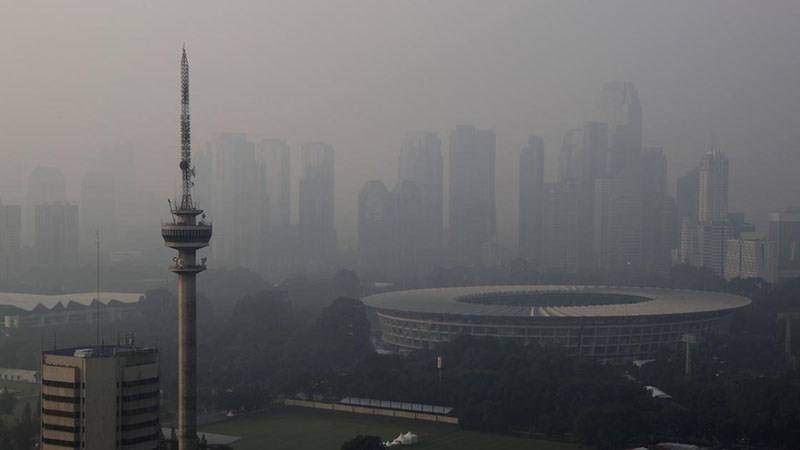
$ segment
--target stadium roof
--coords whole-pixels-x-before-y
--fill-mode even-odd
[[[747,298],[718,292],[645,288],[581,286],[539,285],[535,286],[489,286],[425,289],[390,292],[368,296],[362,300],[367,305],[378,309],[421,313],[474,316],[519,317],[562,317],[566,318],[652,316],[726,311],[744,307],[752,302]]]
[[[72,308],[76,309],[77,305],[91,306],[98,293],[94,293],[80,293],[56,295],[23,294],[21,293],[0,293],[0,306],[12,306],[27,311],[32,311],[41,305],[49,310],[55,307],[62,308],[66,306],[68,309]],[[125,303],[134,303],[138,302],[142,294],[136,293],[123,293],[101,292],[100,295],[101,302],[106,305],[113,301]]]

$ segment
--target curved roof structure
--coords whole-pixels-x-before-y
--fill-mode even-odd
[[[531,286],[486,286],[426,289],[390,292],[369,296],[362,300],[366,305],[377,309],[434,314],[506,317],[512,318],[525,317],[562,317],[567,318],[653,316],[731,311],[748,305],[752,302],[744,297],[717,292],[625,287],[542,285]]]

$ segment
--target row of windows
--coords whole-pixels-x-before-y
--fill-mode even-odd
[[[159,439],[159,434],[154,434],[128,439],[124,439],[120,441],[122,445],[132,445]]]
[[[63,403],[76,404],[80,404],[80,397],[72,397],[53,395],[47,394],[43,394],[42,397],[43,400]]]
[[[122,387],[133,387],[145,385],[158,383],[160,378],[155,377],[153,378],[142,379],[131,381],[126,381],[122,382]]]
[[[134,395],[122,396],[122,401],[126,402],[146,399],[155,398],[159,396],[159,391],[151,391],[153,392],[148,392]]]
[[[123,416],[133,416],[153,412],[159,412],[159,408],[158,404],[153,406],[140,408],[127,410],[122,409],[121,414]]]
[[[53,387],[68,388],[77,388],[79,387],[79,383],[74,383],[59,381],[48,380],[44,379],[41,383],[45,386]]]
[[[76,418],[80,417],[80,411],[64,411],[42,408],[42,414],[48,416],[61,417],[72,418]]]
[[[58,431],[76,433],[80,431],[80,426],[66,426],[46,423],[42,423],[42,428],[46,430]]]
[[[127,425],[122,425],[121,428],[123,431],[127,431],[140,429],[158,425],[159,421],[157,418],[153,420]]]
[[[54,439],[47,438],[43,437],[41,441],[45,444],[63,447],[77,449],[81,447],[79,442]]]

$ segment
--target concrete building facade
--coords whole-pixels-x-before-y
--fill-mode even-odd
[[[730,280],[737,278],[762,278],[766,281],[772,283],[777,282],[777,255],[775,243],[768,240],[763,233],[746,232],[741,234],[738,239],[731,239],[727,240],[725,271],[725,279]]]
[[[46,450],[60,450],[66,448],[93,450],[158,450],[161,433],[159,417],[160,409],[159,355],[157,349],[144,349],[131,346],[94,346],[96,347],[62,349],[43,352],[41,376],[41,449]]]

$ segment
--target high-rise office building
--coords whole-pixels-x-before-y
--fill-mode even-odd
[[[642,260],[642,214],[641,193],[637,191],[635,183],[628,179],[611,179],[605,178],[596,180],[595,189],[594,214],[594,251],[596,265],[601,268],[612,270],[639,270]]]
[[[768,240],[775,242],[776,247],[778,276],[781,278],[795,277],[800,276],[800,207],[792,207],[769,215],[769,221]]]
[[[43,352],[41,372],[41,449],[48,450],[69,448],[92,450],[128,449],[159,450],[161,432],[159,404],[159,369],[158,350],[127,346],[102,346],[61,349]]]
[[[633,82],[624,82],[617,81],[605,83],[598,104],[598,121],[608,123],[610,138],[610,149],[607,161],[607,176],[614,178],[622,177],[633,178],[638,177],[639,163],[639,158],[642,147],[642,134],[643,127],[642,110],[637,91]]]
[[[682,219],[688,217],[696,220],[699,214],[700,170],[699,167],[689,171],[683,175],[678,177],[676,183],[676,199],[679,217]]]
[[[542,244],[543,238],[544,164],[544,144],[542,139],[536,136],[530,136],[528,146],[521,150],[519,164],[519,242],[520,254],[530,262],[536,264],[542,263],[544,259]]]
[[[303,165],[301,178],[299,184],[299,224],[301,244],[301,257],[306,270],[327,270],[336,257],[336,234],[334,226],[334,168],[335,154],[333,148],[328,144],[319,142],[307,143],[302,146]]]
[[[18,205],[3,205],[0,201],[0,280],[12,278],[19,274],[20,269],[21,233],[21,207]]]
[[[654,147],[645,147],[641,154],[641,187],[642,209],[642,260],[643,266],[647,271],[664,273],[669,270],[671,263],[671,252],[677,245],[679,233],[679,219],[674,200],[667,193],[667,165],[665,156],[662,148]]]
[[[256,161],[263,165],[266,192],[269,198],[268,207],[269,223],[270,227],[288,227],[291,222],[290,210],[291,198],[291,177],[290,148],[285,141],[278,139],[264,139],[256,144],[255,153]]]
[[[36,265],[40,267],[58,267],[62,268],[74,266],[78,261],[79,223],[78,206],[71,203],[53,203],[51,204],[41,204],[35,207],[35,243]]]
[[[213,183],[211,211],[215,221],[215,229],[212,246],[213,255],[218,264],[232,266],[241,266],[255,270],[259,268],[260,240],[261,234],[268,221],[268,199],[264,172],[261,165],[257,163],[254,144],[248,140],[246,133],[223,133],[216,136],[210,145],[213,155]]]
[[[112,248],[117,244],[117,201],[115,181],[111,176],[99,171],[90,171],[84,177],[81,184],[79,217],[80,231],[80,241],[85,252],[95,245],[96,232],[100,233],[101,238],[105,244],[111,244]]]
[[[66,203],[66,182],[64,176],[58,168],[39,166],[32,170],[28,178],[28,182],[25,209],[23,219],[23,242],[29,245],[33,245],[35,237],[34,233],[35,225],[35,210],[37,205],[56,203]]]
[[[391,276],[389,264],[392,238],[389,234],[388,190],[383,182],[379,180],[370,180],[365,183],[359,193],[358,214],[358,240],[359,268],[362,273],[387,278]]]
[[[450,254],[453,261],[459,264],[477,264],[480,260],[482,246],[496,236],[495,171],[496,137],[494,131],[478,129],[470,125],[459,125],[450,133],[449,166],[449,191],[450,201],[449,228]]]
[[[706,153],[699,172],[699,220],[704,222],[713,221],[728,221],[728,161],[724,154],[717,150],[713,150]]]
[[[735,278],[763,278],[766,282],[774,283],[777,279],[777,258],[775,242],[769,241],[763,233],[744,232],[737,238],[727,240],[725,271],[724,275],[726,280],[731,280]]]
[[[585,247],[585,227],[574,219],[583,213],[582,206],[582,201],[583,190],[578,182],[565,180],[557,183],[548,183],[544,185],[543,213],[543,224],[544,234],[543,241],[544,259],[543,264],[550,267],[574,270],[588,266],[591,262],[586,259],[586,254],[592,250]]]
[[[416,239],[427,247],[428,251],[421,257],[420,264],[427,268],[441,262],[443,227],[443,190],[444,186],[443,167],[443,158],[441,148],[441,142],[437,134],[429,132],[417,132],[407,134],[403,140],[401,153],[398,158],[398,187],[406,182],[413,182],[419,192],[419,197],[422,204],[421,217],[422,234]]]

